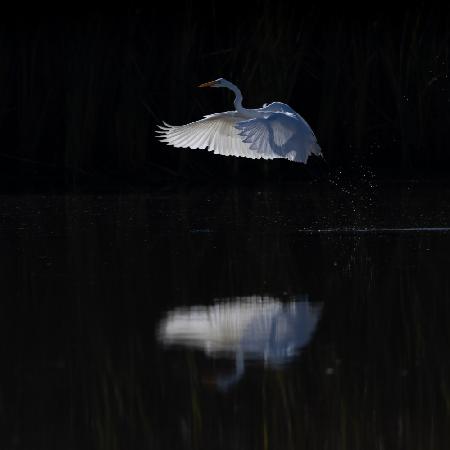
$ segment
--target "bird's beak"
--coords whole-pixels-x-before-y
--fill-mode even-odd
[[[214,85],[215,81],[209,81],[211,82],[207,82],[199,85],[198,87],[201,88],[208,87],[212,87]]]

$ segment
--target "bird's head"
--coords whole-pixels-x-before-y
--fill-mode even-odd
[[[229,82],[223,78],[219,78],[219,79],[212,81],[204,83],[198,86],[198,87],[202,88],[209,87],[228,87],[229,89]]]

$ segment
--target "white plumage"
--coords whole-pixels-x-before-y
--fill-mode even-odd
[[[198,121],[179,126],[171,126],[164,122],[159,126],[158,137],[161,141],[175,147],[197,149],[207,149],[219,155],[244,157],[254,159],[268,159],[283,158],[297,162],[306,163],[311,154],[322,156],[320,148],[313,132],[305,120],[289,106],[279,102],[275,102],[258,109],[247,109],[242,107],[242,93],[233,83],[221,78],[214,81],[199,86],[201,87],[225,87],[233,91],[236,96],[234,102],[236,110],[208,115]]]
[[[307,345],[317,325],[323,305],[311,303],[306,296],[300,296],[285,303],[274,297],[254,296],[215,300],[215,304],[208,306],[193,306],[189,308],[177,308],[168,312],[167,316],[160,322],[158,330],[158,339],[166,345],[178,345],[202,349],[210,356],[233,356],[239,351],[243,352],[245,359],[262,360],[268,365],[276,365],[285,363],[294,357],[300,349]]]
[[[179,308],[169,311],[158,327],[158,339],[165,345],[202,349],[208,356],[215,357],[231,358],[235,360],[235,371],[231,374],[218,377],[216,381],[219,388],[226,390],[237,382],[245,374],[245,361],[263,361],[266,366],[278,367],[289,362],[308,344],[314,333],[321,315],[322,305],[309,302],[307,296],[300,296],[288,302],[282,302],[276,298],[264,296],[244,297],[218,300],[211,306],[193,306],[186,308]]]

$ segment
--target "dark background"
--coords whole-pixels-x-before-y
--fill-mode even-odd
[[[353,448],[449,448],[450,388],[450,301],[450,191],[447,181],[449,170],[449,12],[424,3],[401,11],[376,9],[366,1],[355,11],[350,6],[268,1],[236,4],[220,3],[166,2],[137,9],[74,11],[32,9],[18,2],[16,11],[0,11],[0,351],[0,447],[5,449],[262,448],[348,449]],[[324,308],[312,343],[286,370],[269,370],[248,364],[245,378],[226,397],[213,387],[216,376],[233,371],[233,361],[212,360],[201,352],[162,349],[154,336],[160,319],[176,307],[213,304],[216,299],[233,299],[257,295],[271,296],[283,302],[302,294]],[[285,161],[255,161],[169,147],[155,140],[154,129],[163,120],[176,125],[232,108],[232,95],[224,90],[200,90],[194,86],[222,75],[242,88],[245,107],[257,107],[274,100],[289,102],[314,128],[327,162],[311,159],[306,166]],[[67,195],[47,191],[77,191]],[[2,195],[11,191],[30,195]],[[301,180],[325,181],[292,184]]]
[[[232,181],[241,183],[255,181],[292,181],[328,176],[330,171],[343,170],[352,178],[365,173],[392,178],[415,176],[445,177],[449,171],[450,109],[449,81],[450,15],[447,8],[430,7],[426,2],[403,10],[358,8],[299,2],[269,2],[232,4],[219,2],[199,3],[186,1],[104,11],[29,10],[8,12],[1,18],[0,39],[0,172],[2,189],[21,187],[30,190],[46,185],[70,188],[84,186],[142,186],[172,182]],[[163,120],[175,125],[197,120],[206,114],[232,109],[232,94],[221,90],[196,90],[195,85],[222,76],[236,83],[244,93],[244,107],[257,107],[274,100],[286,102],[302,115],[315,131],[327,163],[312,158],[307,167],[284,161],[257,161],[211,155],[206,151],[169,148],[155,140],[155,126]]]

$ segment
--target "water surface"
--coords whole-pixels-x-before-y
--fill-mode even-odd
[[[1,283],[0,324],[3,369],[0,374],[0,444],[2,448],[141,449],[145,448],[256,449],[445,448],[450,442],[450,270],[450,185],[433,183],[385,184],[361,187],[309,184],[270,188],[211,188],[124,194],[32,195],[0,196]],[[177,339],[163,340],[162,327],[174,319]]]

